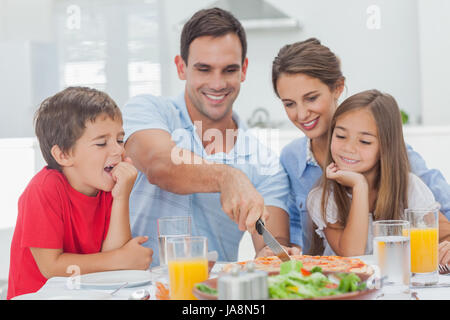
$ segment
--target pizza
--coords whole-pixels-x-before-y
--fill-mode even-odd
[[[290,255],[291,259],[301,261],[305,270],[309,271],[316,266],[322,268],[323,273],[344,272],[352,272],[367,277],[373,274],[374,272],[373,268],[357,258],[344,257],[338,256],[322,256],[300,255]],[[256,270],[262,270],[267,272],[270,274],[275,274],[280,272],[280,264],[283,262],[276,256],[269,256],[267,257],[260,257],[253,260],[231,263],[224,266],[223,271],[225,272],[229,272],[237,266],[244,270],[251,262]]]

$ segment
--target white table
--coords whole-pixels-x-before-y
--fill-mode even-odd
[[[156,288],[154,284],[149,284],[139,287],[123,288],[113,295],[109,294],[115,290],[72,289],[68,289],[68,277],[55,277],[48,280],[44,286],[40,290],[35,293],[16,297],[15,299],[45,300],[49,299],[58,300],[71,299],[94,300],[127,300],[134,291],[141,289],[145,289],[149,291],[151,300],[155,300],[155,294]],[[433,288],[411,289],[411,291],[417,292],[417,295],[420,300],[450,300],[450,287],[444,288]],[[153,281],[168,282],[167,275],[157,271],[153,273]],[[225,263],[217,263],[214,267],[211,273],[212,277],[216,277]],[[368,264],[373,264],[374,260],[373,256],[360,256],[359,258]],[[439,275],[439,283],[450,283],[450,275]]]

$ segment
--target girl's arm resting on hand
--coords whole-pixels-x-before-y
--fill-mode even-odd
[[[328,225],[331,226],[324,229],[324,233],[330,246],[337,255],[344,256],[353,256],[364,255],[368,236],[369,210],[368,188],[367,184],[361,184],[353,188],[352,203],[345,227],[338,223]]]

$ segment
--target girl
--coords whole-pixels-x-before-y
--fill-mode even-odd
[[[325,162],[327,147],[327,140],[331,119],[337,107],[339,99],[345,86],[345,78],[342,73],[339,59],[329,48],[321,44],[319,40],[313,38],[284,46],[273,61],[272,72],[272,82],[275,93],[282,101],[288,117],[294,125],[302,131],[305,136],[294,140],[281,151],[281,162],[289,175],[291,186],[291,192],[288,204],[289,208],[291,240],[293,243],[303,247],[303,252],[308,253],[310,249],[310,240],[307,235],[312,226],[306,208],[306,197],[321,176]],[[407,154],[411,170],[424,181],[433,193],[435,198],[441,205],[441,211],[450,217],[450,186],[438,170],[429,170],[420,155],[407,145]]]
[[[375,90],[369,90],[354,95],[344,101],[337,110],[332,118],[326,160],[326,169],[321,186],[314,188],[308,196],[307,205],[308,211],[317,228],[316,232],[323,240],[326,255],[354,256],[368,254],[372,254],[372,220],[401,220],[405,208],[429,208],[435,204],[434,196],[425,184],[415,175],[409,172],[409,165],[402,130],[401,113],[393,97]],[[313,248],[320,247],[313,242]]]

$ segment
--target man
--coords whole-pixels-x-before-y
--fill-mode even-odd
[[[137,96],[129,101],[123,110],[127,155],[131,157],[139,172],[130,200],[130,215],[133,234],[145,234],[149,236],[148,246],[158,251],[156,221],[158,217],[188,215],[192,217],[192,234],[207,236],[209,250],[217,250],[221,261],[237,261],[238,247],[244,231],[248,230],[252,235],[256,252],[267,254],[271,250],[263,249],[265,243],[255,230],[255,223],[260,217],[283,245],[289,245],[289,219],[285,205],[289,187],[287,175],[279,164],[278,157],[245,131],[245,126],[232,110],[233,104],[239,93],[241,84],[245,79],[248,63],[246,56],[246,35],[241,25],[229,12],[216,8],[198,11],[184,26],[181,37],[181,54],[174,57],[179,78],[186,82],[184,93],[175,98],[156,97],[148,95]],[[158,252],[154,256],[153,265],[159,265]]]

